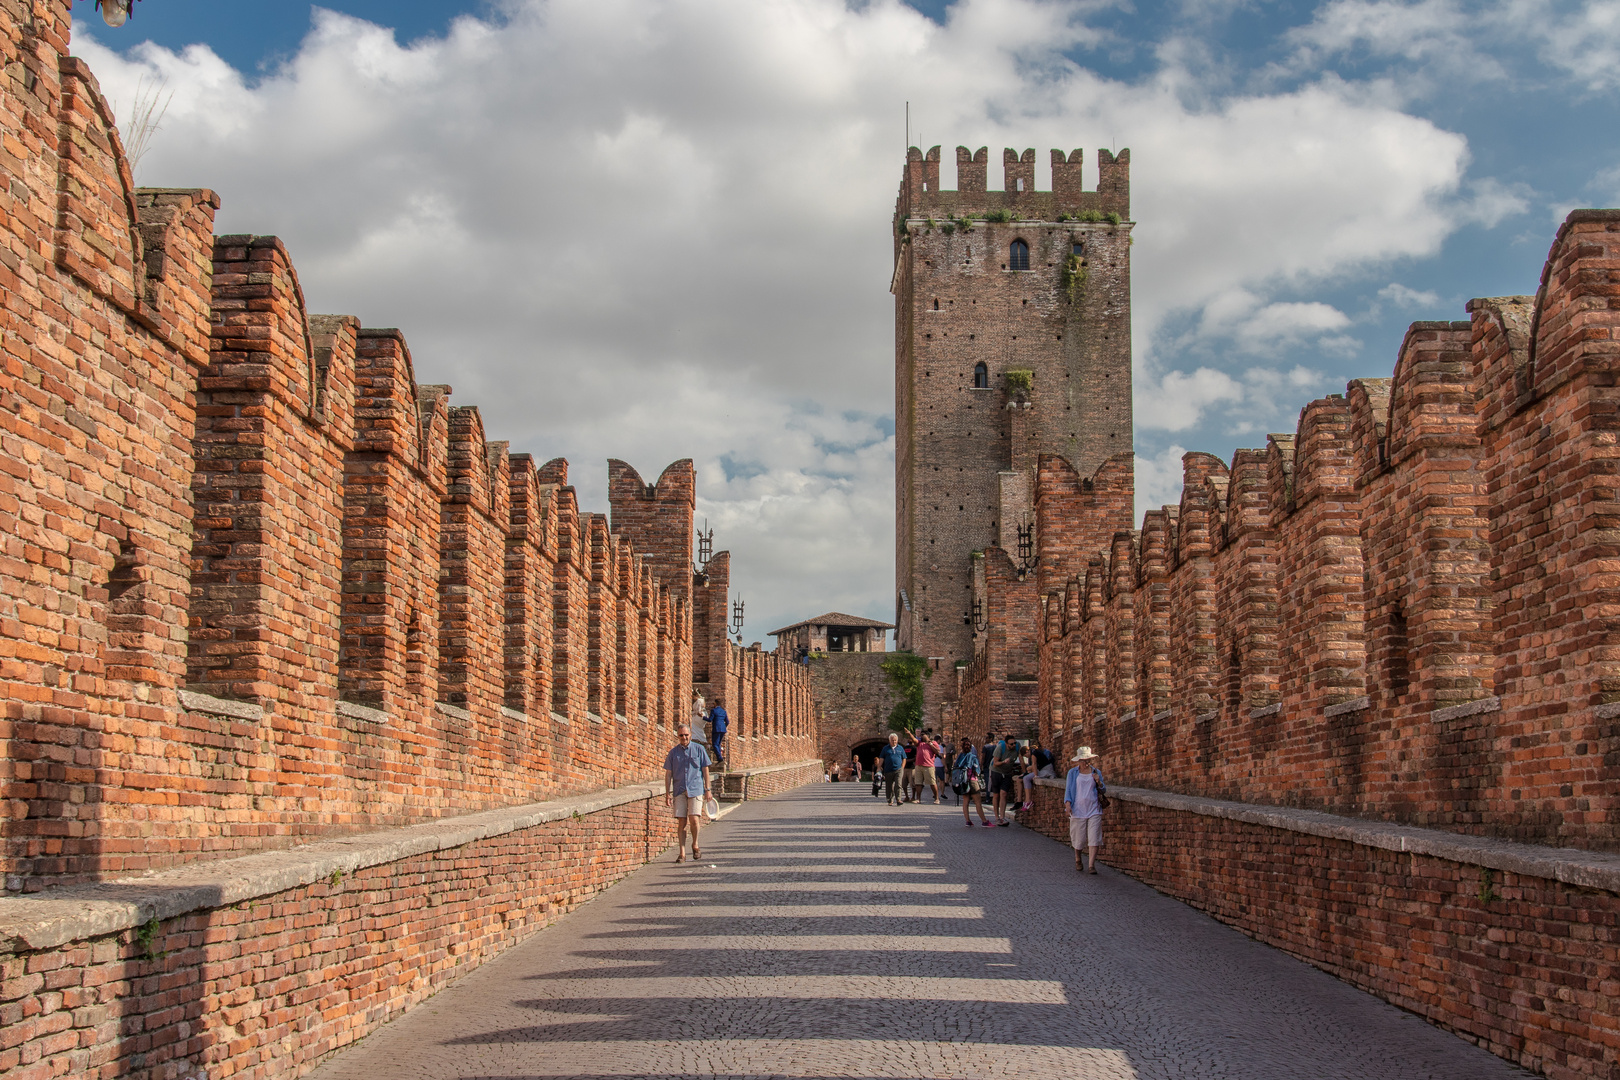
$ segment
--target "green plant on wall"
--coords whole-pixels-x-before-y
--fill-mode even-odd
[[[1028,369],[1011,369],[1005,372],[1004,379],[1006,390],[1009,395],[1023,395],[1031,392],[1033,385],[1033,372]]]
[[[927,658],[911,652],[896,652],[885,658],[880,667],[898,699],[888,715],[888,725],[891,730],[902,732],[913,730],[921,725],[923,717],[923,679],[931,678],[932,669]]]
[[[1083,293],[1088,276],[1088,272],[1080,255],[1071,254],[1066,261],[1062,277],[1062,286],[1071,305],[1077,303]]]

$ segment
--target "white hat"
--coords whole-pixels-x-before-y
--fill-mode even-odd
[[[1079,746],[1071,759],[1074,762],[1096,759],[1100,756],[1092,752],[1090,746]]]

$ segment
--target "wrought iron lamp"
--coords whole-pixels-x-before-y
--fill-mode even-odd
[[[744,625],[744,612],[745,602],[741,599],[736,599],[732,605],[731,621],[730,626],[731,632],[737,636],[738,645],[742,644],[742,637],[741,632]]]
[[[707,563],[712,559],[713,551],[713,529],[709,527],[706,518],[704,522],[705,529],[697,532],[698,549],[697,554],[697,570],[707,584]]]
[[[987,626],[987,620],[984,610],[983,601],[975,598],[972,602],[971,615],[971,622],[976,632],[983,633]]]
[[[1035,550],[1034,525],[1026,517],[1025,521],[1017,526],[1017,552],[1019,563],[1018,577],[1021,581],[1029,571],[1034,569],[1039,560]]]

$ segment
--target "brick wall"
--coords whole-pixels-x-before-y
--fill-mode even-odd
[[[1526,873],[1150,804],[1116,793],[1106,817],[1102,861],[1298,957],[1511,1060],[1557,1080],[1612,1076],[1620,1064],[1620,1023],[1610,1005],[1617,990],[1611,958],[1620,946],[1620,898],[1613,892]],[[1068,844],[1062,786],[1038,782],[1035,812],[1019,815],[1019,822]]]
[[[855,745],[886,738],[888,717],[896,701],[894,689],[880,667],[889,654],[879,653],[833,653],[811,659],[807,665],[819,739],[819,755],[825,761],[848,765]],[[942,679],[953,677],[949,671],[940,671],[933,678]]]
[[[1240,450],[1229,464],[1189,453],[1181,504],[1146,514],[1138,534],[1115,533],[1102,595],[1099,510],[1087,525],[1098,561],[1069,577],[1060,606],[1054,583],[1042,632],[1043,737],[1099,746],[1117,778],[1164,789],[1341,812],[1513,839],[1619,850],[1620,771],[1609,761],[1619,744],[1620,680],[1613,673],[1620,632],[1608,605],[1615,423],[1606,374],[1620,347],[1620,315],[1602,285],[1620,264],[1620,212],[1576,211],[1558,231],[1539,295],[1473,301],[1468,322],[1414,323],[1401,348],[1392,380],[1362,380],[1303,409],[1296,434],[1272,436],[1265,450]],[[1097,622],[1110,644],[1106,662],[1098,663]],[[1059,561],[1079,566],[1072,544]]]
[[[1065,754],[1079,742],[1095,746],[1110,781],[1173,794],[1342,815],[1320,836],[1134,802],[1112,814],[1110,856],[1124,869],[1326,969],[1551,1076],[1610,1075],[1617,1066],[1608,967],[1620,918],[1620,885],[1601,875],[1545,876],[1524,868],[1619,849],[1620,633],[1612,576],[1618,426],[1613,371],[1620,358],[1620,210],[1572,212],[1555,237],[1537,295],[1472,300],[1467,321],[1413,323],[1389,379],[1363,379],[1304,408],[1297,429],[1224,462],[1188,453],[1180,504],[1147,513],[1137,531],[1117,531],[1104,543],[1104,511],[1041,532],[1071,576],[1050,586],[1041,627],[1041,733]],[[1497,863],[1403,855],[1343,838],[1370,821],[1512,850]],[[1027,823],[1060,836],[1060,809],[1043,802]],[[1042,487],[1073,488],[1043,471]]]
[[[189,1065],[211,1076],[246,1075],[274,1078],[300,1075],[333,1050],[346,1046],[557,918],[666,848],[675,835],[661,798],[653,796],[452,847],[437,849],[350,871],[334,870],[313,882],[46,948],[9,947],[0,957],[0,1009],[5,1017],[0,1072],[14,1080],[61,1076],[176,1076]]]
[[[692,682],[691,465],[677,461],[650,488],[622,461],[609,464],[614,518],[581,512],[561,459],[539,466],[486,434],[477,408],[453,401],[450,387],[418,384],[404,334],[309,311],[290,253],[274,236],[213,236],[211,191],[136,190],[107,106],[85,64],[66,55],[71,5],[0,0],[5,70],[23,73],[0,89],[12,151],[0,165],[0,285],[8,300],[0,321],[7,363],[0,372],[0,530],[7,554],[0,561],[0,868],[10,891],[107,876],[656,778],[676,720],[687,714]],[[748,700],[746,760],[758,766],[806,759],[815,743],[806,679],[775,664],[734,656],[723,641],[704,640],[720,670]]]

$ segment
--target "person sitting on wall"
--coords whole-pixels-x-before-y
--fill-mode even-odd
[[[720,770],[724,770],[726,766],[725,736],[729,725],[729,717],[723,706],[723,698],[717,696],[708,714],[711,744],[715,763]]]
[[[710,793],[710,758],[703,746],[692,741],[690,726],[683,723],[676,728],[678,743],[667,753],[664,767],[666,790],[666,805],[672,806],[677,828],[678,852],[676,862],[685,862],[685,834],[690,824],[692,857],[699,858],[699,830],[705,804]]]

